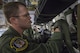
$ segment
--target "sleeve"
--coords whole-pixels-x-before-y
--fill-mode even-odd
[[[61,22],[62,26],[62,30],[65,43],[66,44],[68,49],[70,52],[71,53],[75,53],[74,49],[73,48],[70,36],[69,26],[68,26],[67,22]]]
[[[54,32],[54,33],[51,37],[47,42],[48,45],[53,53],[59,53],[62,52],[63,45],[63,41],[61,36],[61,32]],[[55,52],[53,52],[53,51],[54,51]]]
[[[59,50],[61,49],[59,49],[56,41],[54,41],[54,37],[53,37],[49,38],[49,39],[46,43],[42,43],[38,44],[34,43],[33,42],[29,43],[29,46],[25,52],[25,53],[29,53],[27,52],[32,53],[59,53],[60,51]],[[54,35],[61,35],[61,33],[57,32],[58,33],[54,33]],[[60,41],[60,40],[59,39],[59,41]]]
[[[9,44],[5,44],[1,49],[0,53],[17,53],[15,50],[15,49],[10,48]]]
[[[8,35],[3,35],[0,39],[1,40],[0,43],[0,53],[16,53],[15,49],[13,49],[10,47],[10,43],[11,37],[7,36]]]
[[[66,44],[67,47],[69,52],[71,53],[75,53],[74,49],[73,48],[70,36],[69,26],[67,22],[65,21],[67,20],[61,20],[63,19],[60,20],[55,23],[55,27],[59,27],[61,31],[62,36],[62,40],[63,39],[65,44]]]

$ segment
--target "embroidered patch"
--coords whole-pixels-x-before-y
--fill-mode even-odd
[[[28,41],[24,39],[23,39],[20,37],[16,37],[12,38],[12,39],[10,43],[10,47],[16,49],[16,51],[21,51],[25,50],[28,46]]]

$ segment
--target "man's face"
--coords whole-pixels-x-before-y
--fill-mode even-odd
[[[27,8],[21,5],[19,7],[19,18],[17,20],[18,22],[17,23],[18,27],[23,28],[21,29],[26,29],[31,27],[31,19],[30,21],[31,18],[28,12]]]

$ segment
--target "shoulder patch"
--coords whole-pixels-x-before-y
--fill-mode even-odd
[[[10,47],[16,49],[16,51],[21,51],[25,50],[28,46],[28,41],[20,37],[15,37],[11,39],[10,43]]]

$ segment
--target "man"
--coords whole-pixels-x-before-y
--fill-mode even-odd
[[[31,26],[31,19],[30,21],[31,17],[29,16],[28,9],[25,7],[27,6],[22,3],[18,2],[9,2],[11,3],[7,3],[6,6],[5,4],[3,10],[7,20],[9,22],[9,26],[8,30],[4,32],[2,36],[0,38],[0,53],[58,53],[61,51],[61,47],[60,50],[59,50],[58,46],[54,40],[54,39],[53,37],[49,38],[49,39],[46,43],[42,43],[38,44],[31,41],[29,41],[31,40],[27,38],[29,37],[26,37],[23,33],[24,30],[30,28]],[[55,31],[54,36],[59,35],[61,35],[60,30],[57,28]],[[59,42],[62,43],[63,42],[59,39]],[[58,38],[55,39],[56,41]],[[62,46],[61,44],[59,45]]]

